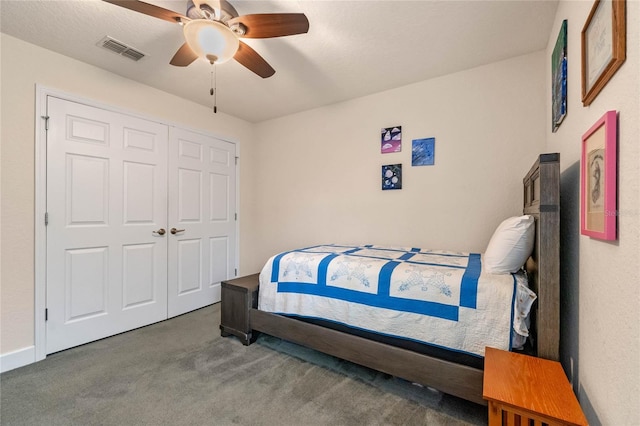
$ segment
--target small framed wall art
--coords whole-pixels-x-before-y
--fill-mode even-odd
[[[567,20],[563,20],[561,27],[552,55],[552,132],[556,132],[567,113]]]
[[[412,166],[417,166],[434,165],[435,157],[435,138],[426,138],[422,139],[417,139],[412,141]]]
[[[608,111],[582,136],[581,161],[581,234],[604,240],[615,240],[617,235],[617,111]]]
[[[381,153],[388,153],[401,152],[402,146],[402,133],[401,126],[394,126],[396,127],[382,128],[381,131]]]
[[[382,190],[402,189],[402,164],[394,164],[390,165],[382,165]]]
[[[584,106],[590,105],[599,93],[625,61],[626,57],[626,0],[595,0],[589,15],[581,33],[582,69],[582,101]]]

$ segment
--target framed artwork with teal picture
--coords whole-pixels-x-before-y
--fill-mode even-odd
[[[567,113],[567,20],[564,20],[561,27],[552,55],[552,132],[556,132]]]

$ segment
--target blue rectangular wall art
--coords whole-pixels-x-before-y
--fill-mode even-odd
[[[435,157],[435,138],[425,138],[423,139],[417,139],[412,141],[412,166],[434,165]]]
[[[395,164],[391,165],[382,165],[382,190],[402,189],[402,164]]]

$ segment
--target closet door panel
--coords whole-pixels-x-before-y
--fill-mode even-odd
[[[55,352],[165,319],[167,314],[167,237],[154,232],[167,225],[167,154],[168,126],[135,117],[49,96],[47,102],[49,129],[47,135],[47,210],[48,214],[46,295],[48,316],[46,324],[46,353]]]
[[[169,318],[220,301],[220,282],[235,275],[235,244],[236,238],[235,201],[235,145],[213,137],[181,129],[172,128],[170,134],[170,145],[173,151],[169,156],[169,228],[176,231],[169,236]]]

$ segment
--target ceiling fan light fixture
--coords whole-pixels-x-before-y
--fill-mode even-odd
[[[237,37],[230,28],[220,22],[201,19],[189,21],[183,28],[185,39],[190,48],[200,57],[205,59],[212,63],[221,64],[233,58],[239,47],[239,41]]]

